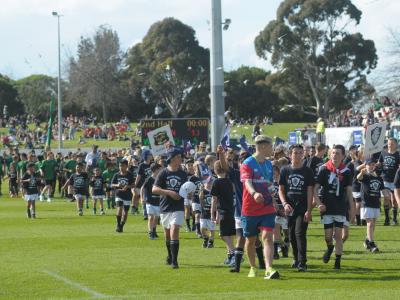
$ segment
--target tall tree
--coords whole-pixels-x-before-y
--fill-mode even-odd
[[[270,116],[279,110],[279,99],[277,95],[271,91],[270,87],[266,83],[265,79],[269,73],[262,69],[254,67],[242,66],[236,70],[226,73],[224,77],[226,81],[225,88],[226,94],[226,105],[229,107],[236,118],[247,118],[257,116],[261,117],[266,115]]]
[[[265,28],[255,39],[255,46],[257,55],[265,59],[269,58],[273,66],[277,68],[282,79],[291,85],[291,89],[286,89],[285,94],[302,103],[315,104],[318,116],[328,116],[331,106],[339,107],[347,104],[353,100],[354,88],[357,88],[356,81],[365,80],[365,75],[375,68],[377,63],[376,49],[372,40],[367,40],[359,33],[349,33],[348,24],[359,24],[362,12],[349,0],[284,0],[280,5],[277,12],[277,18],[269,23]]]
[[[24,109],[20,102],[19,102],[17,97],[18,93],[17,89],[15,88],[15,84],[11,79],[6,76],[0,74],[0,105],[1,113],[3,108],[6,105],[8,108],[8,113],[12,115],[16,114],[23,113]]]
[[[186,110],[194,111],[206,107],[209,102],[209,54],[208,50],[200,46],[195,36],[195,32],[192,28],[173,18],[167,18],[153,24],[141,42],[130,49],[127,57],[128,75],[131,88],[134,93],[139,93],[146,103],[163,104],[170,112],[172,116],[176,117]]]
[[[92,38],[86,37],[82,37],[78,46],[77,58],[71,57],[69,67],[69,80],[70,84],[69,91],[69,100],[78,104],[83,108],[94,113],[96,115],[101,115],[104,121],[107,122],[110,112],[109,107],[114,104],[118,103],[121,105],[115,105],[116,109],[111,112],[115,114],[122,113],[124,110],[120,85],[119,74],[123,57],[120,48],[119,38],[116,32],[103,24],[98,29]]]
[[[49,76],[40,74],[36,74],[20,79],[16,81],[16,85],[18,92],[18,98],[21,103],[23,103],[26,113],[35,115],[37,117],[43,120],[47,118],[49,113],[49,103],[51,95],[56,93],[57,89],[57,79]]]

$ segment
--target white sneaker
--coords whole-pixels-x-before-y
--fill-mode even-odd
[[[39,198],[41,202],[45,200],[44,199],[43,195],[39,195],[41,196]]]
[[[51,203],[50,202],[52,201],[51,198],[47,198],[47,202]]]

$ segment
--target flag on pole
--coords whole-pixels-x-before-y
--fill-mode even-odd
[[[48,128],[46,142],[46,147],[50,148],[51,144],[52,134],[53,118],[54,110],[54,104],[55,100],[54,96],[51,96],[50,109],[50,115],[48,124]]]
[[[224,134],[220,142],[220,143],[224,150],[226,150],[230,145],[230,134],[231,126],[228,124],[225,129]]]

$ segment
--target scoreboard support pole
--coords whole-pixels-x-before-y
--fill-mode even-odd
[[[223,94],[224,88],[223,52],[222,49],[222,29],[221,6],[221,0],[211,0],[212,15],[211,22],[212,39],[210,57],[210,84],[211,92],[210,90],[211,102],[211,143],[212,151],[215,151],[218,144],[219,144],[223,134],[225,122],[224,114],[225,106]]]

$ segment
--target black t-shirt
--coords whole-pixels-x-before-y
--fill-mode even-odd
[[[316,180],[319,169],[324,163],[323,159],[316,156],[314,156],[312,157],[307,159],[306,162],[305,166],[306,166],[312,170],[314,176],[314,180]]]
[[[144,196],[146,203],[155,206],[159,206],[160,204],[160,195],[152,193],[152,190],[155,180],[151,175],[150,177],[146,179],[143,185],[144,191]]]
[[[130,166],[128,171],[133,175],[134,179],[135,181],[137,176],[138,175],[139,167],[140,166]]]
[[[314,185],[314,175],[311,169],[307,167],[303,167],[295,169],[291,166],[285,166],[281,171],[279,185],[284,186],[286,198],[286,200],[290,205],[293,209],[293,216],[304,214],[307,210],[307,191],[308,187]]]
[[[112,180],[112,184],[121,184],[124,186],[129,185],[133,185],[134,183],[134,179],[132,174],[128,171],[126,171],[128,172],[124,175],[119,172],[115,174]],[[116,194],[116,198],[119,198],[125,201],[130,201],[132,198],[132,194],[131,187],[124,191],[123,189],[115,188]]]
[[[194,193],[192,202],[195,203],[200,203],[199,198],[200,187],[202,182],[201,183],[201,179],[194,175],[191,175],[188,180],[196,185],[196,189]]]
[[[351,164],[354,170],[353,175],[352,188],[353,192],[360,192],[361,190],[361,185],[359,181],[357,179],[358,174],[360,173],[357,169],[362,163],[362,161],[358,160],[349,163],[349,167]]]
[[[86,195],[87,193],[87,185],[88,177],[87,173],[81,173],[79,174],[75,173],[71,175],[69,184],[73,186],[74,195],[75,194]]]
[[[384,187],[383,179],[382,178],[378,176],[376,177],[372,175],[368,174],[364,174],[363,178],[361,181],[361,196],[363,207],[380,208],[380,201],[381,191]]]
[[[162,189],[170,190],[179,193],[180,188],[187,180],[187,174],[183,170],[179,169],[174,172],[167,169],[169,168],[164,168],[158,175],[155,181],[154,185]],[[167,212],[184,211],[184,200],[181,196],[180,200],[175,200],[167,196],[162,195],[160,199],[160,212],[163,213]]]
[[[204,188],[203,194],[204,192],[204,198],[201,202],[201,209],[202,207],[201,214],[201,219],[211,219],[211,209],[212,197],[211,192],[205,189]]]
[[[144,162],[140,164],[138,170],[137,175],[140,175],[141,177],[139,182],[138,183],[137,188],[141,188],[145,180],[151,176],[151,173],[150,164],[144,163]]]
[[[217,178],[213,183],[211,190],[211,195],[217,197],[218,201],[217,203],[217,207],[218,211],[222,214],[232,214],[232,216],[234,212],[233,197],[234,199],[233,186],[231,180],[227,178]]]
[[[396,172],[395,178],[394,181],[395,189],[400,189],[400,167]]]
[[[330,215],[341,215],[345,216],[347,211],[346,198],[345,188],[352,184],[352,179],[350,175],[350,172],[347,168],[342,174],[342,180],[340,181],[338,193],[337,192],[337,183],[338,179],[335,173],[331,173],[326,167],[327,166],[322,166],[319,171],[317,179],[317,183],[321,184],[321,189],[320,194],[322,203],[326,206],[326,210],[325,214]]]
[[[385,151],[382,151],[380,157],[379,156],[379,161],[382,165],[382,177],[384,181],[389,182],[394,182],[395,175],[400,163],[400,156],[398,151],[394,152],[396,153],[391,154]]]
[[[26,194],[31,195],[38,194],[38,184],[40,180],[37,175],[33,174],[32,175],[27,172],[23,174],[22,180],[27,180],[27,179],[31,180],[29,182],[25,182],[23,183],[23,187],[25,190]]]
[[[92,188],[93,197],[94,196],[102,196],[105,194],[104,189],[105,182],[103,177],[101,176],[93,176],[89,184]]]

